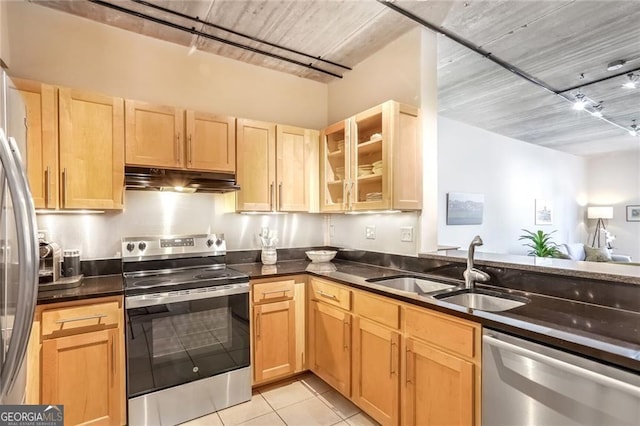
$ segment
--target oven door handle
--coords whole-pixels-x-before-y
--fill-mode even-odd
[[[170,292],[156,293],[128,296],[125,299],[125,308],[128,309],[160,305],[197,300],[222,297],[239,294],[249,293],[249,283],[238,283],[234,284],[186,290],[181,290]]]

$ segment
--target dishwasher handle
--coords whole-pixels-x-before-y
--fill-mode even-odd
[[[632,395],[637,398],[640,398],[640,388],[631,384],[586,369],[536,352],[529,349],[500,340],[485,333],[483,339],[484,343],[522,356],[537,361],[591,380],[607,387],[613,388]]]

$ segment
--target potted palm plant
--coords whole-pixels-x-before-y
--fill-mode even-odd
[[[525,240],[529,242],[522,244],[532,249],[527,254],[539,257],[555,257],[559,254],[558,246],[552,239],[551,235],[556,232],[555,230],[549,233],[546,233],[541,230],[534,232],[525,229],[521,229],[526,233],[519,237],[519,240]]]

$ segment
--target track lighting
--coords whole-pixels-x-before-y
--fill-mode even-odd
[[[592,106],[593,111],[590,113],[594,116],[600,118],[603,116],[602,111],[604,107],[602,100],[601,102],[597,104]]]
[[[573,105],[573,109],[578,110],[584,110],[586,105],[585,96],[585,95],[579,92],[575,95],[575,101]]]
[[[637,136],[640,132],[640,125],[639,127],[636,123],[636,119],[632,120],[632,125],[630,126],[630,130],[628,131],[631,136]]]
[[[628,81],[622,85],[623,88],[632,89],[634,89],[638,87],[638,81],[640,77],[640,74],[632,73],[628,73],[630,74],[627,74]]]
[[[610,62],[607,66],[607,70],[610,71],[614,71],[619,69],[623,67],[626,63],[626,61],[624,60],[615,60],[617,61]]]

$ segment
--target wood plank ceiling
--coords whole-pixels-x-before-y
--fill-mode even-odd
[[[539,1],[500,0],[486,1],[431,1],[397,0],[395,4],[424,20],[453,33],[559,90],[640,67],[640,0],[573,0]],[[323,0],[319,1],[267,0],[149,0],[149,3],[222,27],[311,55],[309,58],[251,40],[191,19],[156,9],[141,1],[104,0],[109,3],[164,21],[295,60],[338,75],[349,71],[315,58],[322,58],[351,68],[407,31],[416,27],[416,23],[374,0]],[[566,100],[528,82],[445,37],[439,37],[439,109],[441,115],[520,140],[580,155],[589,155],[620,150],[639,149],[640,139],[583,111],[574,111]],[[219,42],[201,35],[195,35],[88,1],[38,0],[43,5],[160,39],[325,83],[337,78],[329,74]],[[595,102],[603,101],[605,118],[627,128],[635,118],[640,124],[640,89],[621,89],[627,77],[622,76],[585,87],[580,91]],[[627,60],[624,67],[614,72],[607,71],[606,64],[617,59]],[[566,93],[573,97],[575,90]]]

